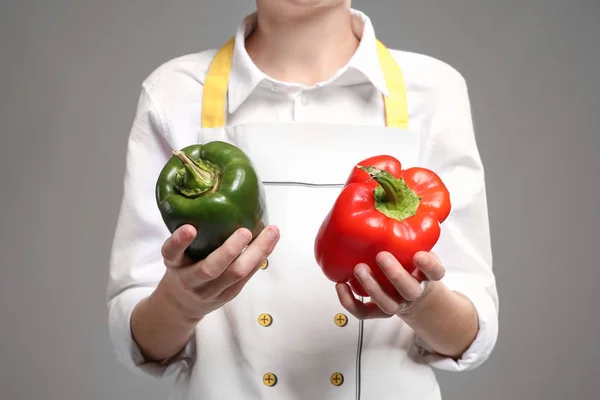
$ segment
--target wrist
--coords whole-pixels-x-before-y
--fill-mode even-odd
[[[468,298],[460,293],[451,290],[444,283],[437,281],[431,281],[426,285],[426,289],[419,299],[409,308],[397,315],[413,329],[417,335],[435,351],[448,357],[459,358],[474,340],[478,331],[478,325],[475,307]]]
[[[199,319],[192,318],[182,310],[164,279],[159,282],[154,291],[147,297],[141,300],[134,309],[131,318],[131,331],[134,340],[146,360],[161,363],[166,363],[182,349],[189,340],[194,331]]]
[[[181,300],[181,296],[178,296],[174,283],[170,281],[167,275],[165,275],[158,285],[156,289],[150,297],[149,301],[156,307],[164,308],[165,314],[173,318],[174,322],[183,327],[187,327],[192,328],[204,318],[204,314],[188,306]]]

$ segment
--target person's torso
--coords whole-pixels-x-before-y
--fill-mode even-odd
[[[269,222],[281,228],[281,238],[265,269],[258,271],[235,300],[205,318],[195,331],[196,361],[181,369],[173,399],[299,399],[306,395],[322,399],[440,399],[440,393],[432,370],[426,365],[420,364],[413,345],[414,333],[400,318],[360,321],[350,315],[340,304],[333,283],[325,278],[315,261],[313,251],[315,235],[355,162],[372,155],[386,153],[413,164],[417,164],[425,148],[417,143],[425,139],[437,89],[442,79],[457,79],[456,71],[442,62],[426,56],[391,50],[404,73],[411,131],[416,132],[416,143],[387,131],[370,129],[385,126],[382,94],[367,81],[350,85],[330,84],[308,89],[270,82],[258,85],[227,117],[227,129],[203,129],[199,123],[202,117],[203,81],[215,50],[174,59],[155,71],[144,84],[156,103],[169,145],[174,148],[217,140],[226,140],[243,148],[257,165],[267,193]],[[254,130],[254,124],[273,124],[269,129]],[[277,126],[290,125],[282,134]],[[345,132],[343,126],[357,126]]]

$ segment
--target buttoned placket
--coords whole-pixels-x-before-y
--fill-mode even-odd
[[[340,312],[335,314],[332,319],[334,324],[338,327],[343,328],[347,327],[349,320],[348,316],[344,312]],[[277,384],[278,380],[277,374],[274,372],[265,372],[262,378],[264,385],[268,387],[273,387]],[[260,326],[266,328],[270,327],[273,323],[273,316],[266,311],[258,316],[257,321]],[[331,385],[338,387],[344,383],[344,376],[341,372],[332,372],[329,378]],[[269,264],[269,260],[267,259],[261,264],[260,268],[265,274]]]

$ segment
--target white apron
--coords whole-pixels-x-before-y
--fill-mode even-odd
[[[236,299],[205,318],[196,329],[196,358],[178,376],[180,392],[173,397],[178,399],[223,400],[251,399],[306,400],[361,399],[376,400],[399,399],[440,399],[436,378],[429,366],[418,363],[413,344],[414,332],[397,317],[361,322],[350,315],[339,303],[334,284],[325,277],[315,261],[313,250],[315,235],[355,164],[374,155],[389,154],[399,159],[405,168],[416,165],[419,145],[417,133],[405,130],[408,124],[405,89],[401,71],[383,45],[379,43],[380,59],[390,93],[385,99],[387,127],[320,124],[266,124],[226,126],[224,117],[228,77],[233,46],[233,39],[216,54],[204,84],[203,125],[198,137],[199,144],[221,139],[238,146],[251,158],[265,187],[269,222],[279,227],[281,238],[266,267],[256,273]]]

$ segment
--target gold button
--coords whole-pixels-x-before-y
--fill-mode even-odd
[[[343,327],[347,325],[348,321],[348,319],[346,315],[342,313],[337,313],[334,319],[335,324],[341,327]]]
[[[266,373],[263,377],[263,382],[265,385],[270,387],[275,386],[277,382],[277,378],[275,374],[271,373]]]
[[[273,319],[270,314],[263,313],[262,315],[261,313],[258,319],[259,324],[265,327],[267,327],[271,325],[273,321]]]
[[[332,374],[330,379],[331,383],[335,386],[340,386],[343,384],[344,380],[344,378],[342,374],[338,372]]]
[[[269,264],[268,259],[263,262],[263,263],[260,267],[260,269],[264,270],[267,269],[267,268]]]

